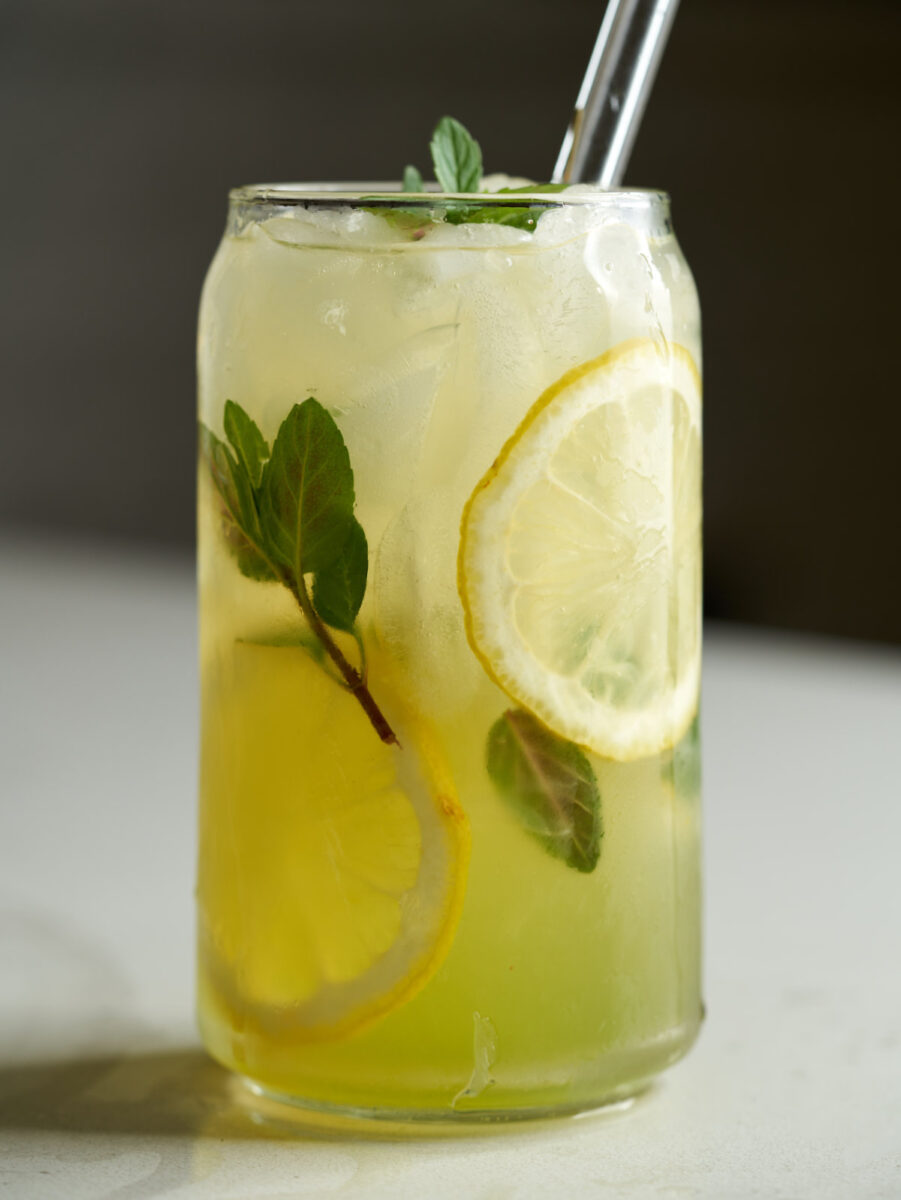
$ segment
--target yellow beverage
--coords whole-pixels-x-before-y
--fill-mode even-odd
[[[200,419],[206,431],[199,478],[202,728],[199,893],[199,1010],[210,1053],[265,1091],[310,1107],[380,1116],[475,1120],[581,1110],[633,1093],[690,1046],[700,1023],[698,741],[700,546],[699,312],[692,279],[670,229],[664,196],[572,191],[540,200],[533,229],[480,220],[451,222],[437,200],[404,201],[411,212],[320,192],[248,189],[234,194],[227,231],[204,286],[199,335]]]

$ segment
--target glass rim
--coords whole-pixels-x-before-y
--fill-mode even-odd
[[[658,206],[669,207],[671,197],[665,190],[644,188],[606,188],[577,185],[581,190],[568,189],[560,192],[524,191],[509,192],[453,193],[441,192],[436,184],[421,192],[403,192],[400,183],[316,182],[312,183],[259,183],[239,186],[228,191],[229,199],[234,204],[297,206],[321,204],[337,207],[365,205],[370,208],[397,207],[399,199],[405,207],[427,209],[457,205],[485,208],[494,206],[531,208],[537,204],[549,207],[570,205],[646,209]]]

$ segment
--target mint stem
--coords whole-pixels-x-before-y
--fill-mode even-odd
[[[341,674],[349,689],[360,704],[381,740],[388,745],[400,745],[397,737],[369,690],[362,676],[346,658],[315,611],[310,600],[303,577],[299,575],[296,588],[293,582],[285,581],[292,592],[313,632]]]

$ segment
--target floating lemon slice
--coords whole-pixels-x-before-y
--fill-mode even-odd
[[[567,373],[538,399],[469,499],[463,515],[457,579],[470,643],[490,675],[515,701],[533,712],[555,732],[606,757],[625,761],[655,754],[676,743],[690,724],[696,710],[700,676],[701,485],[700,380],[691,356],[681,346],[631,341]]]
[[[432,975],[450,946],[462,906],[469,850],[469,828],[432,730],[375,683],[372,690],[400,738],[402,749],[382,744],[356,700],[301,648],[238,643],[230,664],[219,672],[204,731],[202,794],[206,797],[199,890],[202,954],[215,988],[237,1028],[253,1027],[288,1043],[329,1039],[357,1032],[410,999]]]

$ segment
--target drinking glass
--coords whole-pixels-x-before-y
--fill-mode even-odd
[[[699,310],[693,279],[671,229],[668,198],[660,192],[591,189],[464,196],[395,194],[383,186],[267,186],[233,191],[226,230],[204,284],[199,331],[199,563],[202,701],[198,952],[200,1025],[210,1053],[266,1097],[325,1112],[406,1121],[488,1121],[582,1111],[630,1097],[692,1045],[700,1024],[699,756],[701,439]]]

